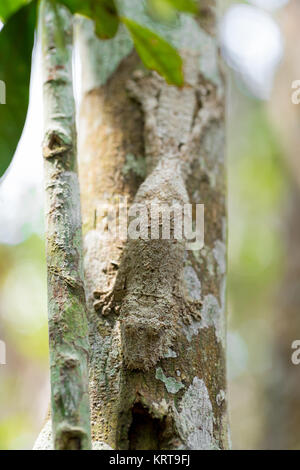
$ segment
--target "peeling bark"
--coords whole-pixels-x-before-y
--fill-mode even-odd
[[[157,74],[144,70],[123,29],[114,40],[102,42],[93,37],[88,22],[79,24],[79,38],[85,81],[79,131],[80,177],[84,233],[84,258],[91,347],[90,383],[93,441],[103,442],[115,449],[227,449],[229,445],[227,410],[224,327],[225,323],[226,235],[224,144],[224,89],[215,34],[215,16],[211,7],[205,21],[182,17],[173,32],[167,31],[168,39],[180,49],[185,61],[186,84],[181,90],[168,86]],[[119,199],[118,194],[130,203],[142,203],[148,207],[154,201],[170,206],[174,199],[181,204],[188,202],[205,204],[205,247],[200,251],[187,251],[185,243],[172,240],[114,240],[108,230],[108,212],[102,209],[107,204],[118,210]],[[142,1],[124,1],[119,3],[133,19],[151,21],[144,17]],[[103,60],[103,56],[111,58],[109,62]]]
[[[64,7],[57,7],[57,15],[50,3],[45,0],[41,8],[41,26],[43,53],[45,120],[45,134],[43,146],[46,196],[45,206],[46,210],[47,258],[48,278],[48,300],[51,382],[51,411],[55,450],[80,450],[89,449],[91,445],[90,434],[90,420],[88,386],[88,329],[83,278],[81,220],[79,187],[77,171],[76,149],[75,112],[72,84],[72,17]],[[65,44],[58,49],[57,44],[57,30],[61,30],[62,38]]]

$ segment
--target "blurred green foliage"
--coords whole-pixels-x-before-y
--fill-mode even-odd
[[[2,0],[0,6],[0,18],[3,22],[7,21],[10,16],[14,13],[21,7],[27,3],[28,3],[32,0]]]
[[[46,273],[44,240],[35,235],[20,244],[15,246],[0,245],[0,289],[1,293],[0,304],[0,337],[6,344],[6,365],[0,365],[1,386],[0,391],[0,449],[22,449],[31,448],[41,426],[41,421],[45,416],[48,399],[47,389],[48,379],[48,341],[47,318],[46,289]]]
[[[230,404],[233,444],[234,448],[259,448],[264,435],[265,379],[273,373],[271,369],[271,352],[273,337],[270,326],[274,315],[274,300],[282,275],[283,256],[282,223],[282,214],[287,192],[287,176],[284,165],[284,157],[281,151],[280,143],[268,119],[267,108],[268,104],[251,98],[241,93],[236,84],[232,84],[229,103],[228,136],[228,225],[229,229],[228,302],[229,333],[228,344],[228,367],[230,382]]]
[[[231,124],[232,128],[229,143],[228,191],[229,195],[229,235],[230,277],[230,288],[234,295],[234,301],[238,309],[244,305],[246,291],[248,296],[258,300],[260,296],[264,294],[267,285],[271,286],[280,273],[281,257],[280,221],[281,207],[284,201],[285,193],[285,173],[281,155],[280,145],[268,121],[264,104],[250,98],[239,96],[239,102],[238,107],[242,109],[235,110],[236,116]]]

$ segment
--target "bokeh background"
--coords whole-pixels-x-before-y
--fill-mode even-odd
[[[254,0],[243,2],[224,0],[220,29],[221,48],[228,72],[227,143],[229,240],[228,315],[228,367],[230,415],[233,449],[300,449],[300,368],[291,363],[291,342],[300,337],[300,105],[292,104],[292,82],[300,78],[300,58],[298,52],[300,41],[300,0]],[[39,45],[34,54],[30,107],[25,129],[9,172],[0,185],[0,339],[6,343],[7,364],[0,367],[0,449],[31,449],[47,413],[49,394],[46,275],[44,243],[41,141],[42,137],[42,94]]]

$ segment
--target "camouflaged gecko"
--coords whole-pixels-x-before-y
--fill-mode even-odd
[[[148,239],[128,239],[112,291],[106,295],[98,291],[94,293],[96,310],[101,311],[102,315],[117,313],[121,324],[122,346],[125,363],[128,368],[146,370],[154,366],[167,352],[176,337],[180,323],[190,323],[194,317],[198,321],[201,317],[201,302],[190,300],[184,291],[183,274],[186,240],[177,240],[174,236],[174,215],[171,219],[171,239],[151,239],[150,234]],[[146,74],[140,71],[136,72],[133,80],[128,83],[128,89],[132,97],[141,104],[145,118],[145,145],[148,176],[138,190],[134,203],[148,208],[144,215],[140,212],[140,220],[144,221],[144,226],[151,226],[150,208],[153,203],[167,211],[175,203],[181,206],[190,202],[185,184],[193,160],[198,156],[200,140],[203,132],[212,121],[220,117],[220,109],[216,102],[214,86],[200,75],[197,70],[196,61],[190,56],[189,73],[183,89],[168,86],[156,73]]]

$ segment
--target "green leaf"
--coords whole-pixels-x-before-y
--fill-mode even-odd
[[[6,104],[0,104],[0,177],[4,174],[12,159],[22,133],[26,117],[29,99],[29,91],[31,67],[32,50],[34,42],[34,32],[36,24],[36,2],[34,1],[27,6],[22,7],[19,11],[9,18],[0,33],[0,81],[2,92],[6,87]]]
[[[7,21],[10,16],[23,6],[31,1],[32,0],[1,0],[0,9],[0,17],[3,22]]]
[[[172,11],[176,10],[189,13],[196,14],[198,10],[197,4],[195,0],[148,0],[149,5],[156,13],[165,15],[169,12],[170,15]]]
[[[174,8],[180,11],[190,13],[196,14],[198,12],[198,8],[197,3],[195,0],[159,0],[160,2],[164,2],[168,3]]]
[[[165,40],[149,29],[128,18],[123,17],[122,20],[128,29],[134,42],[137,51],[146,67],[157,72],[166,79],[167,83],[178,86],[183,86],[184,81],[183,72],[182,60],[178,52]]]
[[[67,6],[73,14],[77,13],[92,19],[95,23],[95,33],[102,39],[108,39],[114,37],[118,30],[119,22],[118,12],[114,0],[59,0],[59,2]]]
[[[177,10],[172,7],[168,0],[148,0],[147,7],[148,5],[148,10],[151,17],[153,17],[155,21],[165,22],[171,24],[175,21],[176,21],[178,14]]]

